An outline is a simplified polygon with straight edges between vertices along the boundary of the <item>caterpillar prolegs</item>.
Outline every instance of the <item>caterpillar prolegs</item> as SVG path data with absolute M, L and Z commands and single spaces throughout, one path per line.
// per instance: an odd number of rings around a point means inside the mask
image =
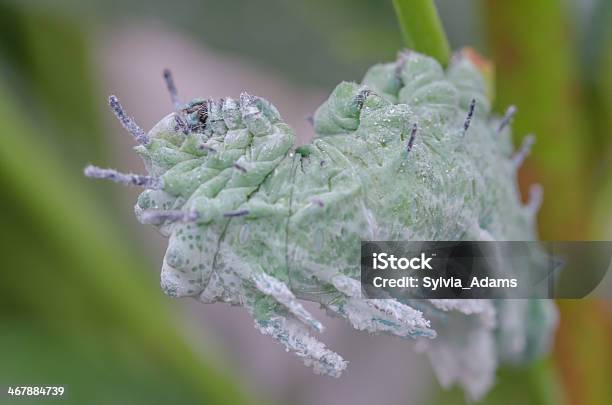
M 467 54 L 458 54 L 446 71 L 432 58 L 406 50 L 392 63 L 372 66 L 361 83 L 341 82 L 314 115 L 315 138 L 311 143 L 294 149 L 294 134 L 274 106 L 262 98 L 243 93 L 238 99 L 197 100 L 181 105 L 169 72 L 164 73 L 175 109 L 146 134 L 126 113 L 113 95 L 109 104 L 138 144 L 135 149 L 145 163 L 148 175 L 125 174 L 89 165 L 85 174 L 145 188 L 134 207 L 139 221 L 152 224 L 170 240 L 162 265 L 161 284 L 164 293 L 176 297 L 193 297 L 205 303 L 221 301 L 247 308 L 261 332 L 271 336 L 312 366 L 316 372 L 338 377 L 348 364 L 313 336 L 325 327 L 301 305 L 300 300 L 319 302 L 330 315 L 345 318 L 354 328 L 376 334 L 386 334 L 417 341 L 418 346 L 427 352 L 442 384 L 460 383 L 473 399 L 482 396 L 491 385 L 498 361 L 529 358 L 546 350 L 556 318 L 554 306 L 548 301 L 422 300 L 362 299 L 359 278 L 360 240 L 535 240 L 535 218 L 541 199 L 540 187 L 534 187 L 529 203 L 521 204 L 515 173 L 529 151 L 530 141 L 514 153 L 509 128 L 515 110 L 512 106 L 502 118 L 492 115 L 483 77 Z

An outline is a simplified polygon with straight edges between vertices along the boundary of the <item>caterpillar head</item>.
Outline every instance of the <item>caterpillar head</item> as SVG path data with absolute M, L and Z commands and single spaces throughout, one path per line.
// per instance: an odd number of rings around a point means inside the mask
M 143 160 L 151 178 L 156 178 L 155 187 L 148 187 L 138 198 L 135 208 L 136 215 L 140 222 L 154 225 L 162 234 L 170 239 L 162 267 L 161 284 L 164 293 L 173 296 L 199 296 L 210 285 L 213 290 L 218 286 L 212 271 L 215 263 L 219 238 L 223 233 L 224 221 L 233 216 L 245 215 L 245 210 L 232 209 L 244 202 L 282 158 L 293 144 L 294 136 L 289 127 L 283 123 L 277 109 L 264 99 L 244 93 L 238 98 L 225 98 L 218 100 L 196 99 L 181 105 L 176 98 L 171 77 L 168 72 L 165 76 L 175 105 L 175 111 L 158 122 L 135 148 Z M 225 285 L 221 292 L 210 291 L 201 299 L 210 300 L 240 297 L 240 292 L 231 293 L 233 287 Z M 252 215 L 260 215 L 255 207 L 251 207 Z M 130 118 L 131 128 L 137 127 Z M 121 116 L 126 117 L 121 108 Z M 236 275 L 238 280 L 243 276 Z

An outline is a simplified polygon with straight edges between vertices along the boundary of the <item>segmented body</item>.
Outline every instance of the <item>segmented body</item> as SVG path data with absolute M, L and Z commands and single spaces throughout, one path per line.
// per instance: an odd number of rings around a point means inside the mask
M 426 301 L 364 300 L 359 293 L 360 240 L 528 240 L 536 238 L 534 221 L 538 200 L 522 206 L 516 184 L 516 165 L 506 121 L 491 118 L 484 80 L 470 59 L 458 57 L 446 72 L 435 60 L 415 53 L 404 53 L 396 62 L 372 67 L 361 84 L 341 83 L 313 117 L 317 137 L 309 144 L 294 150 L 294 135 L 273 106 L 263 99 L 243 94 L 239 100 L 228 98 L 217 101 L 196 100 L 160 121 L 148 134 L 149 142 L 136 147 L 152 177 L 160 179 L 158 187 L 144 191 L 137 201 L 136 214 L 144 222 L 153 222 L 170 240 L 162 268 L 162 288 L 166 294 L 179 297 L 191 296 L 204 302 L 223 301 L 248 308 L 259 329 L 285 344 L 319 372 L 338 376 L 347 363 L 312 337 L 307 328 L 321 331 L 323 326 L 300 305 L 298 298 L 319 302 L 329 313 L 346 318 L 358 330 L 423 339 L 443 383 L 459 382 L 476 398 L 490 385 L 497 360 L 544 348 L 555 314 L 549 303 L 536 301 L 525 304 L 492 303 L 488 301 Z M 495 329 L 505 315 L 525 319 L 525 323 L 505 332 L 519 336 L 510 342 L 495 341 Z M 528 312 L 547 323 L 541 331 L 525 317 Z M 460 332 L 472 337 L 472 342 L 456 343 L 451 337 Z M 457 353 L 449 353 L 449 347 L 458 345 Z

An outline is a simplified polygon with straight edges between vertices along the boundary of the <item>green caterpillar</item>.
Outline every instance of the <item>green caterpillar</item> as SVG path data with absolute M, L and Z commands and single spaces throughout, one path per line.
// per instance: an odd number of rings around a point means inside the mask
M 152 224 L 170 240 L 162 266 L 161 285 L 164 292 L 172 297 L 193 297 L 205 303 L 220 301 L 247 308 L 260 331 L 275 338 L 320 373 L 338 377 L 348 363 L 313 337 L 310 331 L 323 332 L 323 325 L 304 309 L 299 300 L 317 301 L 331 315 L 344 318 L 357 329 L 417 340 L 418 347 L 428 352 L 442 385 L 461 384 L 473 399 L 482 396 L 491 385 L 498 361 L 526 360 L 546 350 L 556 318 L 554 306 L 549 301 L 421 300 L 361 299 L 359 241 L 365 240 L 536 240 L 535 218 L 541 199 L 541 188 L 535 187 L 527 205 L 521 204 L 515 173 L 529 151 L 531 138 L 514 154 L 508 125 L 516 109 L 510 108 L 503 118 L 492 117 L 483 77 L 469 57 L 459 53 L 446 71 L 432 58 L 407 50 L 393 63 L 376 65 L 367 72 L 362 84 L 341 82 L 314 115 L 315 140 L 294 150 L 294 134 L 274 106 L 262 98 L 243 93 L 239 99 L 195 100 L 181 106 L 169 72 L 164 73 L 176 110 L 161 120 L 147 135 L 123 110 L 113 95 L 109 104 L 139 145 L 134 148 L 146 165 L 148 177 L 88 166 L 85 175 L 145 187 L 134 208 L 140 222 Z

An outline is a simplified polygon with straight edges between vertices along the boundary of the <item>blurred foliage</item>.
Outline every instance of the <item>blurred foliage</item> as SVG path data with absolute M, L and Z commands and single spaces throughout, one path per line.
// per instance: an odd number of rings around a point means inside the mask
M 528 405 L 558 405 L 563 403 L 563 395 L 554 372 L 554 365 L 548 360 L 542 360 L 525 367 L 514 367 L 508 366 L 500 369 L 497 375 L 497 382 L 492 389 L 480 402 L 484 404 L 503 405 L 513 405 L 517 404 Z M 457 387 L 449 390 L 439 390 L 431 400 L 431 404 L 468 405 L 472 402 L 465 398 L 465 394 Z
M 586 201 L 583 191 L 589 173 L 585 163 L 588 141 L 576 135 L 583 133 L 582 104 L 577 91 L 577 48 L 569 31 L 567 9 L 561 0 L 518 0 L 510 2 L 499 0 L 483 0 L 484 19 L 489 35 L 492 57 L 496 64 L 497 74 L 498 111 L 512 104 L 518 105 L 519 113 L 514 121 L 513 131 L 520 137 L 529 132 L 535 132 L 537 139 L 530 164 L 526 166 L 523 178 L 529 182 L 539 181 L 545 184 L 546 195 L 539 219 L 541 238 L 546 239 L 580 239 L 586 236 L 584 216 Z M 537 27 L 537 35 L 531 30 L 524 27 Z M 578 211 L 584 215 L 577 216 Z
M 610 38 L 612 15 L 610 1 L 595 2 L 582 21 L 572 20 L 568 3 L 561 0 L 481 0 L 492 56 L 497 65 L 499 107 L 514 103 L 520 108 L 514 125 L 515 135 L 531 131 L 537 133 L 537 142 L 531 159 L 522 173 L 523 184 L 539 181 L 545 185 L 545 199 L 540 215 L 540 232 L 543 239 L 554 240 L 598 239 L 605 235 L 612 236 L 612 229 L 597 229 L 597 224 L 610 224 L 612 220 L 612 198 L 605 182 L 610 182 L 612 145 L 610 115 L 612 105 L 609 72 Z M 564 384 L 566 401 L 572 404 L 608 404 L 612 397 L 609 383 L 612 379 L 612 353 L 609 346 L 612 336 L 609 312 L 602 310 L 602 302 L 584 300 L 580 301 L 560 301 L 561 322 L 555 343 L 555 359 Z
M 591 232 L 593 238 L 612 240 L 612 213 L 610 208 L 612 201 L 612 143 L 612 74 L 612 8 L 612 2 L 600 0 L 593 9 L 592 16 L 583 31 L 581 46 L 584 52 L 581 72 L 585 90 L 585 108 L 589 125 L 589 130 L 595 137 L 590 150 L 591 157 L 590 166 L 595 179 L 591 189 L 586 192 L 595 195 L 593 213 L 591 219 L 592 227 Z
M 105 151 L 105 145 L 95 100 L 95 82 L 87 52 L 88 42 L 79 25 L 74 24 L 66 17 L 54 14 L 21 11 L 16 7 L 8 5 L 0 5 L 0 51 L 3 57 L 3 62 L 0 66 L 6 84 L 12 87 L 11 100 L 27 113 L 29 121 L 36 124 L 37 129 L 45 132 L 44 142 L 46 147 L 53 148 L 55 153 L 64 153 L 75 156 L 88 155 L 97 158 Z
M 186 0 L 181 2 L 121 0 L 1 0 L 0 5 L 0 172 L 3 280 L 0 284 L 0 382 L 70 383 L 68 397 L 73 403 L 244 402 L 245 394 L 218 357 L 195 351 L 180 332 L 185 326 L 144 267 L 159 264 L 143 262 L 145 256 L 112 214 L 114 187 L 85 182 L 79 175 L 84 161 L 105 161 L 109 152 L 98 110 L 104 97 L 97 92 L 97 75 L 90 58 L 91 35 L 146 20 L 161 21 L 220 51 L 238 54 L 271 71 L 307 85 L 331 87 L 341 80 L 359 80 L 371 63 L 394 59 L 402 43 L 391 1 L 370 0 L 304 1 L 265 0 L 251 1 Z M 438 0 L 439 11 L 453 50 L 470 44 L 494 60 L 497 67 L 497 112 L 514 103 L 520 108 L 514 126 L 517 138 L 534 131 L 538 140 L 533 155 L 521 173 L 522 186 L 541 181 L 546 189 L 545 205 L 541 213 L 542 237 L 552 239 L 612 238 L 612 75 L 612 2 L 605 0 L 580 1 L 546 0 Z M 612 336 L 609 315 L 598 302 L 561 302 L 562 318 L 555 357 L 525 368 L 500 370 L 497 384 L 485 403 L 551 404 L 566 398 L 573 404 L 609 403 L 612 360 L 609 345 Z M 463 394 L 455 390 L 439 394 L 433 403 L 463 403 Z
M 16 2 L 23 7 L 58 10 L 72 14 L 91 25 L 100 24 L 111 19 L 116 26 L 132 25 L 149 21 L 161 21 L 203 43 L 224 53 L 233 53 L 249 59 L 267 70 L 308 85 L 331 87 L 343 80 L 360 80 L 369 66 L 382 61 L 392 61 L 403 46 L 401 34 L 391 1 L 369 0 L 319 0 L 297 1 L 275 0 L 235 0 L 230 3 L 214 0 L 184 0 L 179 3 L 160 0 L 150 0 L 145 5 L 139 0 L 85 0 L 77 2 L 73 0 L 3 0 Z M 440 12 L 452 48 L 457 49 L 467 44 L 481 46 L 475 2 L 471 0 L 439 0 Z
M 612 336 L 612 321 L 608 304 L 602 301 L 562 300 L 558 302 L 561 314 L 561 321 L 555 344 L 556 360 L 563 378 L 565 391 L 570 403 L 578 405 L 584 404 L 601 405 L 608 405 L 612 397 L 612 371 L 611 367 L 612 357 L 612 348 L 610 344 Z

